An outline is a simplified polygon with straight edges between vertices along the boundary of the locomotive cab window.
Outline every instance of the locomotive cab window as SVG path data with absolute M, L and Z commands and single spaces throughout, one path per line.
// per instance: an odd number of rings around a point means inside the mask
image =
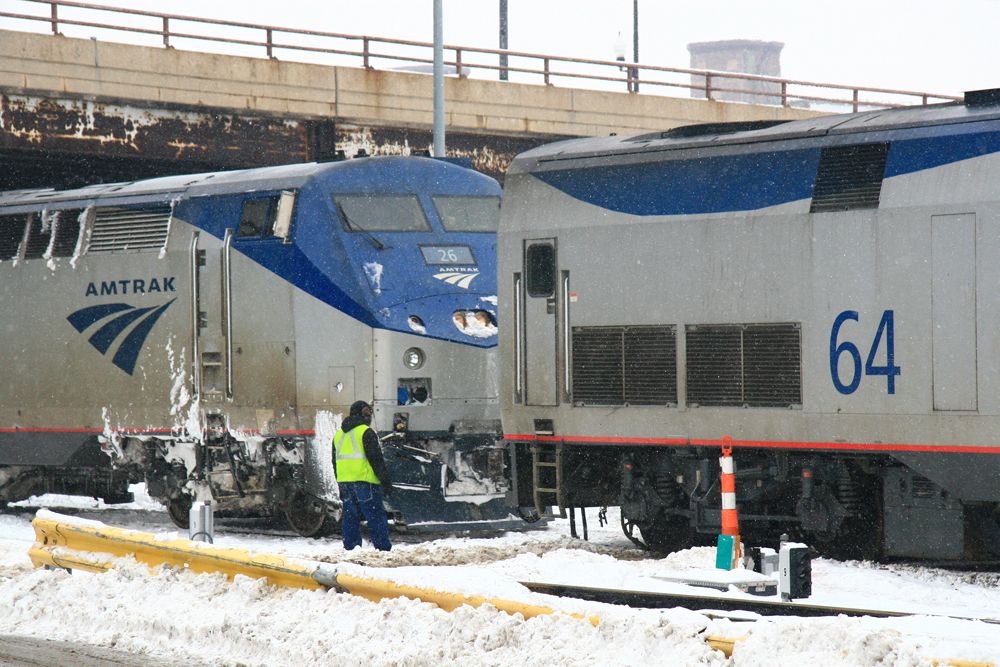
M 525 255 L 526 290 L 530 297 L 548 297 L 553 295 L 556 281 L 555 252 L 554 245 L 547 243 L 536 243 L 528 246 Z
M 273 235 L 278 211 L 278 196 L 262 199 L 253 199 L 244 202 L 236 238 L 266 238 Z
M 350 195 L 331 195 L 345 230 L 349 232 L 409 232 L 432 231 L 416 195 L 388 194 L 354 194 Z
M 493 196 L 458 196 L 432 195 L 432 200 L 445 232 L 483 232 L 496 233 L 499 224 L 500 210 L 500 198 Z

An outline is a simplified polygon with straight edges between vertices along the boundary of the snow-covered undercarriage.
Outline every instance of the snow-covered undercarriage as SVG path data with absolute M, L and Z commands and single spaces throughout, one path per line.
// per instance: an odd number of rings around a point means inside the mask
M 188 528 L 190 510 L 194 501 L 210 501 L 217 517 L 284 517 L 293 530 L 304 537 L 323 537 L 339 530 L 342 513 L 332 462 L 331 437 L 293 438 L 251 436 L 224 429 L 208 429 L 199 440 L 189 436 L 103 436 L 102 448 L 112 457 L 114 468 L 134 479 L 145 479 L 148 494 L 166 506 L 170 517 L 178 527 Z M 508 487 L 505 452 L 498 444 L 495 435 L 463 435 L 440 438 L 418 438 L 409 433 L 384 436 L 383 451 L 396 491 L 385 505 L 390 519 L 398 529 L 411 524 L 447 524 L 501 520 L 509 517 L 504 498 Z
M 142 472 L 149 495 L 166 505 L 170 517 L 178 527 L 188 528 L 190 507 L 194 501 L 211 501 L 217 517 L 257 517 L 284 516 L 293 530 L 301 535 L 311 537 L 327 535 L 338 528 L 341 516 L 340 503 L 328 490 L 336 488 L 329 482 L 333 466 L 324 469 L 321 456 L 314 455 L 311 441 L 304 438 L 240 437 L 232 432 L 221 429 L 213 432 L 207 430 L 199 441 L 182 437 L 125 437 L 109 446 L 118 466 Z

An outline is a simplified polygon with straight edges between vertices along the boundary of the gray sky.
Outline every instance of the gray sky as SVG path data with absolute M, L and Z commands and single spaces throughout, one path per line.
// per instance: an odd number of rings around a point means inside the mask
M 753 39 L 783 42 L 782 76 L 795 79 L 947 94 L 1000 86 L 1000 0 L 909 1 L 883 0 L 773 0 L 758 2 L 720 0 L 682 3 L 659 0 L 639 0 L 641 63 L 686 68 L 689 63 L 687 43 L 724 39 Z M 275 2 L 180 0 L 88 0 L 92 3 L 344 33 L 432 41 L 432 0 L 306 0 Z M 632 0 L 509 0 L 509 49 L 595 59 L 613 59 L 613 43 L 621 31 L 631 58 Z M 499 0 L 444 0 L 445 43 L 496 48 L 498 43 Z M 46 13 L 48 7 L 11 0 L 0 0 L 0 6 L 7 11 Z

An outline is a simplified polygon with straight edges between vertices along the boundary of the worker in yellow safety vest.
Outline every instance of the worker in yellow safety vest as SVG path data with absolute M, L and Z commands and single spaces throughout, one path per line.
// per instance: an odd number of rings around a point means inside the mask
M 385 464 L 377 433 L 370 426 L 372 418 L 372 407 L 364 401 L 357 401 L 351 406 L 349 414 L 334 437 L 334 467 L 343 505 L 342 536 L 344 548 L 350 550 L 362 544 L 360 524 L 362 514 L 367 521 L 369 536 L 376 549 L 387 552 L 391 549 L 388 533 L 388 522 L 383 503 L 383 492 L 386 498 L 392 494 L 391 478 Z

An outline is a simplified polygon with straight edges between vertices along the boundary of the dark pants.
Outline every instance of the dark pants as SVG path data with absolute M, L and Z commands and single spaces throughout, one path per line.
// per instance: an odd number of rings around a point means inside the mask
M 361 514 L 367 520 L 369 535 L 375 548 L 381 551 L 391 551 L 391 545 L 389 540 L 387 516 L 383 504 L 383 495 L 379 485 L 361 481 L 357 482 L 338 482 L 343 505 L 342 534 L 344 549 L 350 550 L 362 544 L 360 525 Z

